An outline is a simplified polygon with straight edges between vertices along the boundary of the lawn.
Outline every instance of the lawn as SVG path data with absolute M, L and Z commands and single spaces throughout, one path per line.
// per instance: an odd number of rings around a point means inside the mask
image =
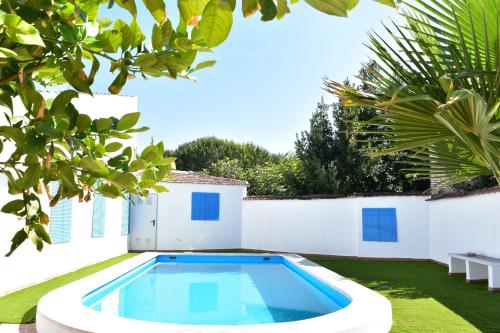
M 52 290 L 87 276 L 137 255 L 136 253 L 130 253 L 115 257 L 97 264 L 91 265 L 78 270 L 55 278 L 31 287 L 26 288 L 8 295 L 0 297 L 0 323 L 27 323 L 34 322 L 36 314 L 36 305 L 41 297 Z
M 430 262 L 410 262 L 334 259 L 322 257 L 308 256 L 309 259 L 342 275 L 350 278 L 388 297 L 392 303 L 393 315 L 393 332 L 495 332 L 500 333 L 500 293 L 492 293 L 487 291 L 486 283 L 472 284 L 467 284 L 464 277 L 448 277 L 447 268 Z
M 429 262 L 382 261 L 366 260 L 336 259 L 317 256 L 307 256 L 313 261 L 369 287 L 381 293 L 390 299 L 393 309 L 393 332 L 492 332 L 500 333 L 500 293 L 491 293 L 486 290 L 486 284 L 466 284 L 463 277 L 448 277 L 446 268 Z M 0 322 L 21 323 L 32 322 L 35 318 L 36 304 L 40 297 L 51 290 L 129 258 L 135 254 L 127 254 L 77 271 L 0 298 Z

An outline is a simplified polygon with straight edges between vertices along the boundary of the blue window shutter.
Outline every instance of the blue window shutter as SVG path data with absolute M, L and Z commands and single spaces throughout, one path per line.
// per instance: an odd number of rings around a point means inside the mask
M 363 241 L 390 242 L 397 242 L 397 225 L 396 208 L 362 208 L 362 215 Z
M 219 220 L 220 210 L 220 193 L 198 192 L 192 192 L 191 220 L 215 221 Z
M 380 242 L 397 242 L 397 229 L 396 208 L 387 208 L 385 209 L 379 209 L 378 214 L 379 223 L 380 227 Z
M 128 200 L 123 199 L 122 204 L 122 226 L 121 235 L 128 235 L 129 233 L 129 220 L 130 204 Z
M 53 244 L 69 242 L 71 240 L 72 214 L 72 200 L 65 199 L 58 201 L 57 205 L 51 208 L 51 212 L 49 233 Z M 53 194 L 57 193 L 59 187 L 59 183 L 55 182 L 52 185 L 52 192 Z
M 105 207 L 106 209 L 105 202 L 106 202 L 104 197 L 96 193 L 94 197 L 93 204 L 92 227 L 92 237 L 103 237 L 105 229 Z
M 363 208 L 362 212 L 363 230 L 363 241 L 379 241 L 379 228 L 378 214 L 376 209 Z

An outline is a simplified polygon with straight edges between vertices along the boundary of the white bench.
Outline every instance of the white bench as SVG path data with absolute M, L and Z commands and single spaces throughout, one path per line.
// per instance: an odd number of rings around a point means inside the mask
M 449 274 L 450 276 L 466 274 L 466 282 L 472 283 L 475 282 L 488 281 L 488 291 L 500 291 L 500 259 L 493 258 L 479 255 L 473 256 L 469 256 L 465 254 L 458 254 L 450 253 Z

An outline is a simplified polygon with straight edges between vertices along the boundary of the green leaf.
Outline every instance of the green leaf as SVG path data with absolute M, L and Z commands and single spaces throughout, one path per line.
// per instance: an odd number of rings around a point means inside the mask
M 102 185 L 97 188 L 97 191 L 104 196 L 109 198 L 113 198 L 113 199 L 118 197 L 121 196 L 121 192 L 119 187 L 115 185 L 109 183 L 105 183 L 107 184 Z
M 162 50 L 164 46 L 170 42 L 172 36 L 173 30 L 170 21 L 167 21 L 161 25 L 157 24 L 153 24 L 152 39 L 152 45 L 155 50 Z
M 164 45 L 163 40 L 162 31 L 161 26 L 156 23 L 153 26 L 152 35 L 151 40 L 153 49 L 157 50 L 158 51 L 162 49 Z
M 15 141 L 17 145 L 21 145 L 24 144 L 25 139 L 24 134 L 19 128 L 7 126 L 0 126 L 0 136 L 2 136 L 8 139 Z
M 145 132 L 149 130 L 150 128 L 146 126 L 141 126 L 143 127 L 128 129 L 130 130 L 126 130 L 126 133 L 132 133 Z
M 0 47 L 0 58 L 8 58 L 17 56 L 17 53 L 14 51 L 13 50 L 2 47 Z
M 134 0 L 114 0 L 119 6 L 125 9 L 131 13 L 134 18 L 137 14 L 137 10 L 136 5 Z
M 102 132 L 111 129 L 113 122 L 111 118 L 101 118 L 94 120 L 95 126 L 97 132 Z
M 128 74 L 128 72 L 125 66 L 124 66 L 111 84 L 108 88 L 108 91 L 113 94 L 119 94 L 126 82 Z
M 79 114 L 77 118 L 76 125 L 79 131 L 85 131 L 89 129 L 91 125 L 92 121 L 90 117 L 88 115 L 84 114 Z
M 114 142 L 107 144 L 105 147 L 105 151 L 108 152 L 115 152 L 122 148 L 123 144 L 118 142 Z
M 22 212 L 21 211 L 25 209 L 25 204 L 23 200 L 21 199 L 17 199 L 11 201 L 7 203 L 2 207 L 1 212 L 9 214 L 13 214 L 18 215 Z
M 290 12 L 290 10 L 287 4 L 287 0 L 277 0 L 277 13 L 276 15 L 277 19 L 280 19 Z
M 167 20 L 167 18 L 164 1 L 162 0 L 143 0 L 143 2 L 152 15 L 158 23 L 162 24 L 163 23 Z
M 51 110 L 51 114 L 58 116 L 62 116 L 60 115 L 66 116 L 65 112 L 64 112 L 67 106 L 71 101 L 73 98 L 77 98 L 79 93 L 73 90 L 67 90 L 58 94 L 52 103 Z
M 116 127 L 116 130 L 121 131 L 127 130 L 131 128 L 136 125 L 140 117 L 140 112 L 132 112 L 134 113 L 130 113 L 126 114 L 120 118 Z
M 85 170 L 95 175 L 103 177 L 109 174 L 109 170 L 107 169 L 105 164 L 102 161 L 93 159 L 88 156 L 84 156 L 80 161 L 80 166 Z
M 37 45 L 45 47 L 45 45 L 39 34 L 37 29 L 32 25 L 23 20 L 19 16 L 12 14 L 0 14 L 0 27 L 3 26 L 5 34 L 13 41 L 21 44 L 32 45 Z
M 130 28 L 125 22 L 120 19 L 119 19 L 115 21 L 115 23 L 112 29 L 119 31 L 121 34 L 121 47 L 122 51 L 124 51 L 128 49 L 131 44 L 132 40 L 132 34 Z
M 155 185 L 151 187 L 155 192 L 160 193 L 169 192 L 169 191 L 165 186 L 161 185 Z
M 103 49 L 105 52 L 111 53 L 115 53 L 117 52 L 119 47 L 122 46 L 122 37 L 121 32 L 120 32 L 116 30 L 107 30 L 98 36 L 98 41 L 99 39 L 102 43 Z
M 108 178 L 108 181 L 117 186 L 124 188 L 130 188 L 134 187 L 137 183 L 137 178 L 133 175 L 130 173 L 117 173 Z
M 396 2 L 395 4 L 394 0 L 373 0 L 379 3 L 387 5 L 391 7 L 396 8 Z
M 48 244 L 51 244 L 51 239 L 49 234 L 43 225 L 37 223 L 32 225 L 31 226 L 31 227 L 38 237 Z
M 205 68 L 211 67 L 215 65 L 216 61 L 214 60 L 209 60 L 197 64 L 193 71 L 196 71 Z
M 130 23 L 131 39 L 131 47 L 134 48 L 139 46 L 144 41 L 145 37 L 140 28 L 140 27 L 135 19 Z
M 40 180 L 41 170 L 40 164 L 35 164 L 30 166 L 29 166 L 26 170 L 23 176 L 23 184 L 24 188 L 35 187 L 39 184 Z
M 243 15 L 244 17 L 248 17 L 254 14 L 258 9 L 258 0 L 243 0 L 242 3 L 242 9 Z
M 30 234 L 30 238 L 38 251 L 42 251 L 43 247 L 43 242 L 41 238 L 35 233 L 34 232 Z
M 193 30 L 193 39 L 200 40 L 202 44 L 210 48 L 221 44 L 227 37 L 231 29 L 233 20 L 231 6 L 226 1 L 220 0 L 211 0 L 207 5 L 203 13 L 202 19 L 200 21 L 197 29 Z
M 136 159 L 131 162 L 129 167 L 129 171 L 133 172 L 134 171 L 142 170 L 143 169 L 147 166 L 147 162 L 144 160 L 140 159 Z
M 77 182 L 75 171 L 73 168 L 69 167 L 67 162 L 59 161 L 57 163 L 58 171 L 58 175 L 64 187 L 64 196 L 70 197 L 75 194 L 79 193 L 79 188 Z
M 91 95 L 91 91 L 89 86 L 89 82 L 87 81 L 87 77 L 85 73 L 82 69 L 84 65 L 79 61 L 72 62 L 68 60 L 63 62 L 61 66 L 63 70 L 63 75 L 65 80 L 78 91 L 87 93 Z
M 13 107 L 12 98 L 8 92 L 7 91 L 4 91 L 0 92 L 0 105 L 4 106 L 4 107 L 8 108 L 12 111 L 13 111 Z
M 202 14 L 209 0 L 178 0 L 178 8 L 183 21 L 190 25 L 194 24 L 193 18 L 196 18 Z
M 261 20 L 264 21 L 268 21 L 272 20 L 276 17 L 277 13 L 277 8 L 275 3 L 274 0 L 259 0 L 260 9 L 261 15 L 262 13 Z
M 154 145 L 150 145 L 144 149 L 140 156 L 140 158 L 148 162 L 150 162 L 154 161 L 157 157 L 158 156 L 157 147 Z
M 339 16 L 347 16 L 349 11 L 355 7 L 358 3 L 358 0 L 305 0 L 308 4 L 320 11 L 330 15 Z
M 10 250 L 6 255 L 7 257 L 11 255 L 23 242 L 27 239 L 28 235 L 24 229 L 21 229 L 15 234 L 11 241 L 12 243 Z

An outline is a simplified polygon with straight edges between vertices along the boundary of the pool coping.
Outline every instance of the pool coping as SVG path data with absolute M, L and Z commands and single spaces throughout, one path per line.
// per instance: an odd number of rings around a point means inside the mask
M 42 298 L 38 304 L 36 325 L 39 333 L 66 332 L 106 332 L 135 333 L 139 332 L 170 333 L 303 333 L 307 332 L 322 333 L 345 332 L 388 332 L 392 324 L 392 313 L 390 301 L 383 296 L 361 285 L 296 254 L 282 253 L 261 253 L 257 254 L 241 253 L 201 253 L 185 252 L 179 253 L 147 252 L 50 292 Z M 179 255 L 185 254 L 204 256 L 216 255 L 221 256 L 280 256 L 331 287 L 351 298 L 351 303 L 344 308 L 332 313 L 309 319 L 291 322 L 264 324 L 227 326 L 214 326 L 173 324 L 143 321 L 115 316 L 90 309 L 82 303 L 82 297 L 98 287 L 106 284 L 142 264 L 153 259 L 158 255 Z

